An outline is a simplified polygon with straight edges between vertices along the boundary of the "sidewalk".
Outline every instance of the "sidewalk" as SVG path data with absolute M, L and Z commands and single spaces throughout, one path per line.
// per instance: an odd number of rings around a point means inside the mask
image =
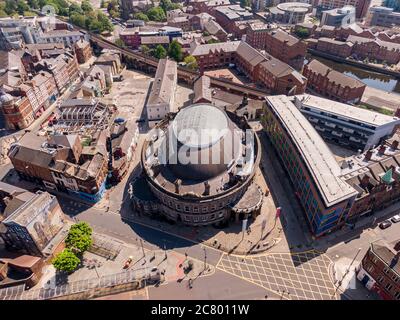
M 382 210 L 377 212 L 370 216 L 361 218 L 361 219 L 355 223 L 356 227 L 352 231 L 349 227 L 345 226 L 340 230 L 336 231 L 330 235 L 327 235 L 322 238 L 315 241 L 313 246 L 317 249 L 322 251 L 330 247 L 335 244 L 357 237 L 364 231 L 368 231 L 376 227 L 376 225 L 398 213 L 400 210 L 400 202 L 397 202 Z

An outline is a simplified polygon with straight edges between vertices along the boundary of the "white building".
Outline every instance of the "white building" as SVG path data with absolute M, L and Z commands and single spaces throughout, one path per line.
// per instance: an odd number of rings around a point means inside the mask
M 150 128 L 154 127 L 157 123 L 165 117 L 168 113 L 173 111 L 174 101 L 177 82 L 177 62 L 167 59 L 160 59 L 154 81 L 153 81 L 151 90 L 146 107 L 148 123 Z
M 306 94 L 294 96 L 294 102 L 296 106 L 310 122 L 323 138 L 332 142 L 338 144 L 354 149 L 363 151 L 371 148 L 379 144 L 382 139 L 393 134 L 393 133 L 400 124 L 400 119 L 396 117 L 390 116 L 323 98 Z

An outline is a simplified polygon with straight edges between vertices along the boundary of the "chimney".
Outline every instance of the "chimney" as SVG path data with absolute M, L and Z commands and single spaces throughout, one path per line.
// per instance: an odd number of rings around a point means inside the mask
M 204 193 L 203 193 L 205 196 L 210 195 L 210 185 L 208 181 L 208 180 L 204 182 L 204 186 L 205 190 L 204 188 Z
M 379 148 L 378 152 L 380 155 L 384 155 L 386 150 L 386 146 L 382 144 Z
M 180 192 L 181 181 L 182 180 L 178 179 L 174 182 L 175 188 L 175 193 L 179 194 Z
M 397 149 L 399 145 L 399 141 L 397 140 L 393 140 L 392 144 L 391 145 L 391 149 L 397 150 L 395 149 Z
M 372 151 L 371 149 L 367 151 L 364 158 L 365 161 L 370 161 L 373 154 L 373 149 Z

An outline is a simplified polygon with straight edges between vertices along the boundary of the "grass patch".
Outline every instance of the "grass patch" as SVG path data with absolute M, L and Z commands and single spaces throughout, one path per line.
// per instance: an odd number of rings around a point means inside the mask
M 385 108 L 377 107 L 373 107 L 363 104 L 357 105 L 358 108 L 360 108 L 377 112 L 385 115 L 392 116 L 394 115 L 394 111 Z

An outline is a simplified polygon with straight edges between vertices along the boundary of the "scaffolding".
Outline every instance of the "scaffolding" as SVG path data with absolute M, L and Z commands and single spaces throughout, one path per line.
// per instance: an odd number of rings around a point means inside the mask
M 56 133 L 74 133 L 90 135 L 96 131 L 108 128 L 112 115 L 113 111 L 109 106 L 95 100 L 88 101 L 72 101 L 67 104 L 59 106 L 57 112 L 57 122 L 53 127 Z
M 122 249 L 123 245 L 123 243 L 99 234 L 93 234 L 92 238 L 93 240 L 92 246 L 90 247 L 88 251 L 95 254 L 103 257 L 108 259 L 115 260 L 115 259 L 118 255 Z

